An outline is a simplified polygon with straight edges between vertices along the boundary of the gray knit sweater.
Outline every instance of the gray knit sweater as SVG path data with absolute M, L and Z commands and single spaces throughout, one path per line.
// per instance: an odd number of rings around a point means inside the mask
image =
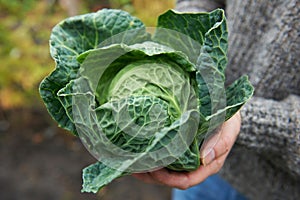
M 270 1 L 260 0 L 227 0 L 227 2 L 220 0 L 178 0 L 176 9 L 180 11 L 209 11 L 218 7 L 226 8 L 226 13 L 228 21 L 229 37 L 229 60 L 227 70 L 227 78 L 229 82 L 244 74 L 248 74 L 255 88 L 255 95 L 241 110 L 243 121 L 240 135 L 225 164 L 221 173 L 229 182 L 250 199 L 261 199 L 265 200 L 282 199 L 300 199 L 300 79 L 300 0 L 274 0 Z

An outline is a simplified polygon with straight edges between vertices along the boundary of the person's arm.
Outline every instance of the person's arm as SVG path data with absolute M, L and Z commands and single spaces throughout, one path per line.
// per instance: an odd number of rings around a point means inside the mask
M 240 113 L 236 113 L 232 118 L 225 122 L 220 130 L 220 135 L 217 134 L 213 137 L 220 137 L 216 140 L 213 139 L 215 138 L 211 138 L 207 144 L 201 151 L 201 160 L 203 164 L 197 170 L 190 172 L 177 172 L 169 170 L 165 168 L 156 171 L 145 173 L 141 173 L 133 174 L 133 176 L 145 182 L 149 183 L 153 183 L 165 185 L 181 189 L 186 189 L 199 183 L 203 181 L 208 177 L 218 172 L 222 167 L 228 154 L 234 143 L 240 131 L 241 119 Z M 210 141 L 216 141 L 216 144 L 210 145 Z
M 299 55 L 300 49 L 300 42 L 299 31 L 300 21 L 299 8 L 300 2 L 296 0 L 284 1 L 253 1 L 227 0 L 226 10 L 229 36 L 228 64 L 226 76 L 230 83 L 242 74 L 249 75 L 250 82 L 255 86 L 255 94 L 251 101 L 246 104 L 242 110 L 243 123 L 241 133 L 238 142 L 239 144 L 254 151 L 260 156 L 272 163 L 272 165 L 291 174 L 300 176 L 300 151 L 299 147 L 300 143 L 300 69 L 300 59 Z
M 290 95 L 289 97 L 281 101 L 272 100 L 263 98 L 255 97 L 250 100 L 241 110 L 243 122 L 242 123 L 241 133 L 237 142 L 237 143 L 254 150 L 267 158 L 271 162 L 292 174 L 296 174 L 300 176 L 300 121 L 300 96 Z

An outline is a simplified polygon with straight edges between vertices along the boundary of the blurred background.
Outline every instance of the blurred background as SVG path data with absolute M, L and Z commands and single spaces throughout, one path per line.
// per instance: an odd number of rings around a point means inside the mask
M 103 8 L 115 8 L 125 10 L 138 17 L 148 26 L 155 26 L 158 15 L 175 6 L 175 0 L 102 0 L 98 1 L 84 0 L 0 0 L 0 199 L 7 200 L 49 200 L 85 200 L 89 199 L 94 200 L 98 199 L 109 200 L 127 199 L 134 200 L 163 200 L 170 199 L 170 188 L 145 184 L 129 176 L 116 180 L 97 194 L 81 194 L 80 191 L 82 182 L 81 177 L 81 169 L 96 161 L 83 146 L 78 138 L 59 128 L 55 122 L 50 118 L 38 94 L 38 87 L 41 80 L 54 69 L 55 65 L 49 54 L 48 42 L 52 27 L 62 20 L 70 16 L 96 11 Z

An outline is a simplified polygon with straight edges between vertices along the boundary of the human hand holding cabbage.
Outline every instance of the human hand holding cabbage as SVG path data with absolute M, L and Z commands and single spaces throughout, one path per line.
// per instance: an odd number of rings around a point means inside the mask
M 132 174 L 134 177 L 148 183 L 164 185 L 181 189 L 186 189 L 200 183 L 210 176 L 218 172 L 222 167 L 239 133 L 241 124 L 241 117 L 239 111 L 221 126 L 223 127 L 220 129 L 218 134 L 213 136 L 213 137 L 202 150 L 200 158 L 203 164 L 199 166 L 199 168 L 193 171 L 189 172 L 178 172 L 170 170 L 166 168 L 144 173 L 138 173 Z
M 212 134 L 218 130 L 224 130 L 231 121 L 224 122 L 232 117 L 252 95 L 253 89 L 246 76 L 243 76 L 225 89 L 225 70 L 227 62 L 227 29 L 224 11 L 219 9 L 209 13 L 180 13 L 169 11 L 159 17 L 158 24 L 153 36 L 146 32 L 146 28 L 140 20 L 123 11 L 105 9 L 98 12 L 70 18 L 60 23 L 53 29 L 50 40 L 50 52 L 56 63 L 56 69 L 41 82 L 40 93 L 50 114 L 58 123 L 62 127 L 79 137 L 90 152 L 99 162 L 91 165 L 83 170 L 83 192 L 96 192 L 113 180 L 122 176 L 138 172 L 152 171 L 159 168 L 165 167 L 173 171 L 188 171 L 192 174 L 199 173 L 204 177 L 215 171 L 212 167 L 212 163 L 205 166 L 201 165 L 199 147 L 207 145 L 207 137 L 217 137 L 221 134 Z M 236 138 L 236 132 L 225 132 Z M 217 139 L 215 148 L 219 148 Z

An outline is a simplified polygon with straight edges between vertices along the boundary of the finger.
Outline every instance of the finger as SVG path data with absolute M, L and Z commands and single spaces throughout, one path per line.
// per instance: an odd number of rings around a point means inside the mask
M 169 187 L 182 188 L 188 187 L 189 183 L 188 178 L 187 176 L 188 172 L 179 172 L 173 171 L 166 169 L 160 169 L 162 170 L 155 171 L 148 173 L 152 176 L 153 180 L 157 180 L 157 183 L 169 186 Z
M 214 160 L 213 162 L 206 166 L 200 166 L 197 170 L 190 172 L 180 172 L 170 171 L 166 169 L 161 170 L 157 171 L 151 172 L 149 174 L 152 178 L 151 180 L 159 184 L 165 185 L 176 188 L 181 189 L 186 189 L 199 183 L 202 182 L 211 175 L 212 175 L 218 172 L 222 167 L 225 161 L 227 154 L 224 154 L 224 155 Z
M 153 183 L 157 184 L 164 185 L 171 187 L 177 188 L 184 189 L 188 188 L 190 186 L 189 181 L 188 172 L 178 172 L 172 171 L 165 169 L 161 169 L 156 171 L 155 171 L 144 174 L 133 174 L 133 176 L 147 183 Z
M 201 157 L 201 161 L 203 165 L 207 165 L 209 164 L 215 159 L 227 153 L 232 147 L 237 137 L 240 130 L 241 118 L 239 113 L 238 113 L 224 123 L 218 133 L 211 137 L 208 141 L 208 142 L 203 145 L 200 156 Z
M 135 173 L 133 174 L 132 175 L 132 176 L 146 183 L 156 184 L 160 184 L 159 183 L 157 180 L 153 179 L 153 177 L 148 173 Z
M 179 172 L 171 171 L 167 169 L 164 168 L 162 169 L 150 172 L 144 173 L 136 173 L 132 174 L 132 176 L 147 183 L 152 183 L 170 186 L 171 187 L 176 187 L 181 185 L 184 184 L 185 180 L 183 179 L 186 179 L 185 172 Z
M 205 166 L 200 166 L 197 170 L 190 172 L 178 172 L 172 171 L 165 169 L 161 169 L 156 171 L 145 173 L 140 173 L 132 174 L 134 177 L 147 183 L 152 183 L 164 185 L 171 187 L 182 189 L 186 189 L 199 183 L 203 181 L 208 177 L 218 172 L 222 167 L 228 154 L 229 153 L 226 153 L 213 161 L 209 165 Z

